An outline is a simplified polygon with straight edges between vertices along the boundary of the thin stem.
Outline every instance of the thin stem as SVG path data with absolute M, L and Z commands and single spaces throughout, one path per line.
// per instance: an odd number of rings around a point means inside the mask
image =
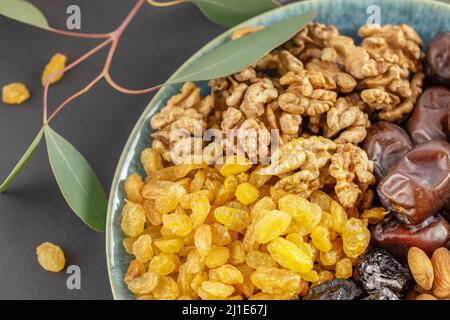
M 54 33 L 71 37 L 80 38 L 99 39 L 104 39 L 109 38 L 111 37 L 111 33 L 94 34 L 86 33 L 81 33 L 66 31 L 58 29 L 52 28 L 51 28 L 48 30 Z
M 177 0 L 165 2 L 160 2 L 153 0 L 147 0 L 148 3 L 153 6 L 158 7 L 167 7 L 177 5 L 186 2 L 186 0 Z
M 165 85 L 166 84 L 162 84 L 148 88 L 144 89 L 132 90 L 134 89 L 128 89 L 121 86 L 114 81 L 109 73 L 105 73 L 105 79 L 111 87 L 115 89 L 120 92 L 127 94 L 134 94 L 132 95 L 140 94 L 144 94 L 152 92 L 159 89 Z
M 50 116 L 46 122 L 45 121 L 44 126 L 51 122 L 61 109 L 63 108 L 69 103 L 78 97 L 86 93 L 97 83 L 104 77 L 104 73 L 102 72 L 92 81 L 84 88 L 80 90 L 67 99 L 56 109 L 54 111 Z
M 84 54 L 61 70 L 50 75 L 44 87 L 43 102 L 43 123 L 49 122 L 47 120 L 47 111 L 48 93 L 50 82 L 51 79 L 73 68 L 93 55 L 107 45 L 112 42 L 112 39 L 107 39 Z

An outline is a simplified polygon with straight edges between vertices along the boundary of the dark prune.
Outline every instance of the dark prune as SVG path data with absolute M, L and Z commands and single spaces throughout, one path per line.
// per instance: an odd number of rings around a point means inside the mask
M 383 289 L 388 289 L 400 296 L 406 291 L 411 283 L 412 278 L 408 268 L 394 258 L 391 254 L 384 250 L 375 248 L 363 256 L 355 267 L 355 279 L 361 282 L 365 290 L 370 294 L 376 294 Z
M 406 261 L 407 255 L 410 248 L 414 246 L 424 250 L 430 256 L 438 247 L 449 247 L 450 243 L 450 224 L 441 216 L 436 214 L 418 225 L 408 225 L 400 221 L 394 217 L 388 218 L 379 223 L 372 229 L 371 240 L 372 245 L 385 249 L 401 260 Z
M 306 300 L 352 300 L 357 298 L 363 295 L 364 291 L 359 287 L 355 281 L 347 279 L 332 279 L 334 280 L 327 281 L 317 286 L 311 288 L 303 299 Z
M 403 221 L 410 224 L 417 224 L 422 222 L 435 213 L 446 203 L 450 195 L 450 144 L 442 140 L 433 140 L 416 146 L 402 157 L 399 163 L 395 166 L 387 176 L 382 179 L 377 188 L 377 192 L 380 200 L 384 207 L 391 211 L 395 212 L 398 218 Z
M 450 85 L 450 32 L 441 32 L 436 35 L 429 44 L 426 56 L 427 59 L 426 72 L 429 79 L 435 82 L 438 82 L 448 86 Z
M 439 139 L 448 139 L 450 134 L 449 131 L 449 120 L 448 116 L 450 108 L 450 90 L 444 87 L 433 87 L 425 90 L 420 97 L 417 102 L 412 115 L 408 122 L 408 130 L 414 143 L 417 144 L 427 141 Z
M 412 143 L 410 138 L 406 131 L 396 124 L 380 121 L 370 127 L 362 146 L 367 153 L 370 160 L 374 161 L 374 172 L 378 182 L 379 181 L 388 174 L 392 167 L 396 165 L 403 155 L 412 148 Z
M 391 290 L 387 288 L 383 288 L 371 294 L 370 294 L 367 300 L 400 300 L 400 299 L 399 295 L 398 295 Z

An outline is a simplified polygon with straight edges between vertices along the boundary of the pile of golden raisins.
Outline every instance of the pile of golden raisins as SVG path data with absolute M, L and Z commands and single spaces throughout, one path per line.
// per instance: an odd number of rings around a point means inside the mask
M 125 182 L 126 203 L 123 209 L 121 227 L 126 237 L 123 242 L 126 251 L 134 257 L 123 280 L 138 299 L 295 299 L 306 294 L 309 288 L 335 278 L 352 278 L 353 266 L 369 245 L 370 235 L 367 225 L 369 220 L 386 214 L 383 208 L 374 208 L 359 214 L 353 210 L 349 215 L 341 205 L 325 192 L 317 190 L 308 199 L 289 194 L 276 201 L 272 198 L 266 185 L 258 188 L 259 183 L 252 183 L 251 164 L 237 161 L 227 161 L 219 169 L 202 164 L 181 164 L 164 167 L 160 154 L 149 147 L 141 154 L 141 161 L 147 174 L 145 181 L 137 174 L 130 175 Z

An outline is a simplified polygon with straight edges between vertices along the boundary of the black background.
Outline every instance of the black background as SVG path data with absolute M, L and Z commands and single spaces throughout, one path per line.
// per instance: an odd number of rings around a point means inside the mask
M 7 193 L 0 195 L 0 299 L 112 299 L 106 265 L 104 234 L 96 233 L 83 224 L 70 210 L 61 195 L 49 167 L 45 144 L 41 144 L 30 162 L 10 186 Z M 42 123 L 42 88 L 40 81 L 43 68 L 53 54 L 57 52 L 65 53 L 72 61 L 101 40 L 76 39 L 58 35 L 16 22 L 0 16 L 0 86 L 16 81 L 25 83 L 32 93 L 32 98 L 22 105 L 10 106 L 0 103 L 0 179 L 6 177 L 35 136 Z M 146 4 L 123 35 L 111 69 L 112 77 L 120 84 L 133 89 L 144 88 L 164 82 L 184 61 L 210 40 L 226 29 L 209 22 L 191 3 L 167 8 L 155 8 Z M 124 95 L 110 88 L 105 82 L 101 82 L 92 90 L 69 105 L 53 122 L 52 127 L 77 147 L 93 166 L 102 184 L 108 192 L 121 151 L 134 124 L 153 95 Z M 130 0 L 32 0 L 44 13 L 52 27 L 66 30 L 66 7 L 75 3 L 81 7 L 82 33 L 101 33 L 113 31 L 121 22 L 136 1 Z M 61 82 L 51 86 L 48 105 L 51 110 L 74 92 L 82 88 L 99 73 L 104 62 L 106 54 L 104 50 L 64 76 Z M 65 250 L 67 265 L 75 264 L 81 267 L 81 290 L 68 290 L 66 286 L 67 274 L 63 272 L 56 274 L 44 271 L 36 262 L 35 247 L 45 241 L 50 241 L 60 245 Z

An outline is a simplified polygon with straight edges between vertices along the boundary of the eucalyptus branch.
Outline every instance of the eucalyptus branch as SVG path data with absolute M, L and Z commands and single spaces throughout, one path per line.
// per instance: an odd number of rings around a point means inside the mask
M 165 2 L 160 2 L 153 0 L 147 0 L 148 3 L 153 6 L 158 7 L 167 7 L 176 5 L 187 2 L 185 1 L 187 0 L 177 0 Z

